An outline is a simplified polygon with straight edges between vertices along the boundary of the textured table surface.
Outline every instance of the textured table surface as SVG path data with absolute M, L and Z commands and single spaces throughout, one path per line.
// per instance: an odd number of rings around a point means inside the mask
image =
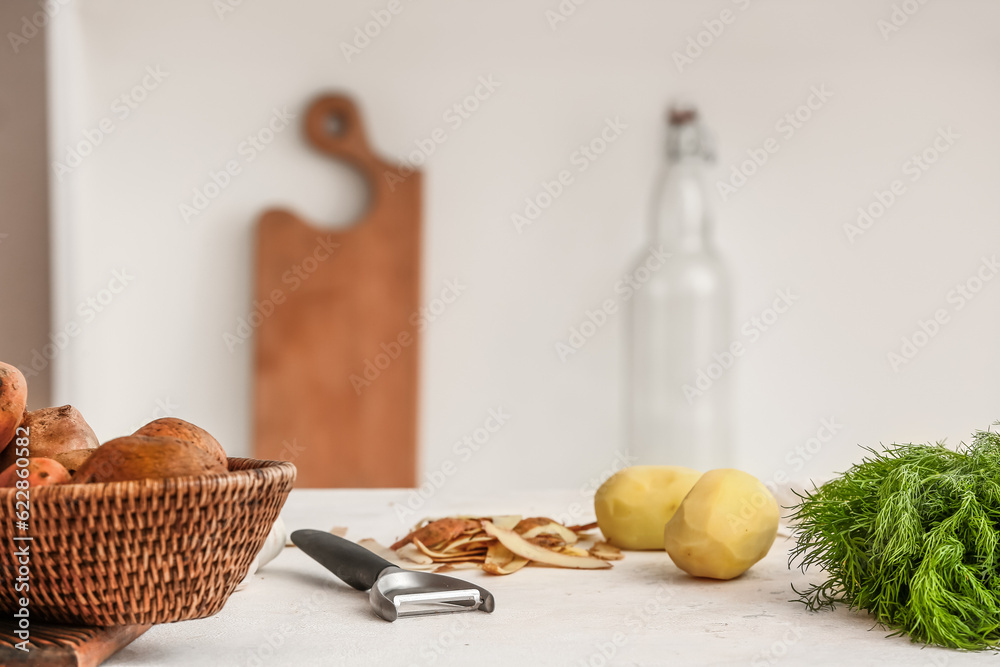
M 156 626 L 105 664 L 118 667 L 148 665 L 222 666 L 311 665 L 563 665 L 600 667 L 604 665 L 861 665 L 892 664 L 936 667 L 999 663 L 995 653 L 971 654 L 916 645 L 874 626 L 869 617 L 843 609 L 815 614 L 792 602 L 791 584 L 804 584 L 809 577 L 786 568 L 788 541 L 780 536 L 769 556 L 741 578 L 726 583 L 692 579 L 677 569 L 664 552 L 630 552 L 609 571 L 577 571 L 531 567 L 505 577 L 494 577 L 473 569 L 455 573 L 490 589 L 497 601 L 496 611 L 413 618 L 388 623 L 372 615 L 366 595 L 346 586 L 298 550 L 290 547 L 258 574 L 252 585 L 232 596 L 224 610 L 212 618 Z M 451 514 L 523 514 L 592 520 L 590 501 L 576 492 L 514 493 L 502 498 L 446 498 L 443 491 L 412 512 L 401 512 L 412 492 L 393 490 L 302 490 L 293 492 L 282 514 L 289 529 L 347 527 L 351 539 L 372 537 L 388 545 L 421 517 Z

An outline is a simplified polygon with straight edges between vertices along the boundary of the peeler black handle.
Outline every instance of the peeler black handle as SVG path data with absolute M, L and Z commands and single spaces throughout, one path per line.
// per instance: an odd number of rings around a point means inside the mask
M 320 530 L 305 529 L 291 532 L 291 540 L 300 549 L 352 587 L 364 591 L 371 589 L 382 572 L 393 564 L 354 542 Z

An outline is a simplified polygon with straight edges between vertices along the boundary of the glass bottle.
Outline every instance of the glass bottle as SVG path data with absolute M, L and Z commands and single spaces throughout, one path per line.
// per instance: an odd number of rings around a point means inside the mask
M 656 185 L 649 245 L 633 269 L 633 281 L 638 286 L 630 302 L 629 448 L 636 464 L 684 465 L 702 471 L 731 465 L 731 433 L 730 376 L 735 359 L 729 350 L 732 343 L 729 276 L 712 243 L 712 225 L 706 177 L 714 158 L 711 140 L 694 108 L 673 108 L 668 115 L 666 162 Z M 649 276 L 645 283 L 639 283 L 644 270 Z M 657 262 L 656 255 L 668 257 Z

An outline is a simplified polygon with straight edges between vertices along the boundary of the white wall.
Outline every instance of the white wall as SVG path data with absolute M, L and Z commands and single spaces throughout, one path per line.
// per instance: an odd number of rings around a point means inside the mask
M 282 133 L 202 214 L 186 225 L 177 209 L 265 123 L 276 106 L 298 113 L 319 91 L 348 90 L 362 106 L 372 141 L 386 156 L 401 156 L 440 125 L 449 135 L 426 164 L 425 298 L 432 299 L 450 278 L 468 285 L 466 293 L 425 333 L 420 431 L 425 472 L 452 458 L 460 465 L 448 489 L 576 486 L 612 467 L 622 443 L 621 322 L 614 320 L 563 364 L 553 346 L 606 298 L 641 247 L 653 175 L 661 156 L 663 106 L 677 94 L 697 102 L 720 139 L 720 176 L 772 136 L 781 147 L 743 188 L 718 205 L 720 243 L 737 277 L 737 322 L 760 313 L 784 287 L 800 298 L 737 364 L 740 464 L 760 476 L 826 474 L 859 458 L 858 444 L 947 438 L 953 443 L 1000 417 L 1000 280 L 993 280 L 959 313 L 947 299 L 950 288 L 974 275 L 982 257 L 1000 252 L 997 148 L 1000 144 L 999 5 L 983 0 L 928 3 L 885 39 L 877 25 L 893 13 L 893 1 L 587 2 L 553 30 L 544 12 L 558 2 L 403 0 L 400 13 L 349 63 L 338 46 L 389 2 L 244 2 L 220 18 L 208 0 L 156 3 L 80 0 L 59 13 L 52 51 L 55 93 L 52 151 L 58 160 L 106 115 L 115 129 L 57 188 L 56 326 L 80 317 L 76 305 L 105 288 L 117 268 L 135 278 L 57 357 L 56 401 L 77 403 L 105 439 L 120 434 L 158 412 L 158 401 L 215 432 L 233 454 L 249 452 L 251 347 L 229 353 L 222 338 L 250 308 L 252 223 L 266 206 L 289 205 L 320 221 L 343 223 L 359 211 L 364 195 L 351 174 L 305 147 L 298 127 Z M 597 135 L 608 118 L 620 118 L 629 128 L 532 226 L 517 233 L 509 217 L 570 161 L 577 147 Z M 912 362 L 893 372 L 886 355 L 940 307 L 951 319 Z M 905 194 L 852 246 L 842 228 L 895 179 L 904 180 Z M 471 461 L 461 462 L 451 447 L 502 405 L 512 418 Z M 916 183 L 903 173 L 903 162 L 932 145 L 939 128 L 950 128 L 961 137 Z M 501 85 L 461 127 L 451 130 L 442 113 L 474 91 L 479 77 L 493 77 Z M 733 19 L 693 63 L 679 71 L 672 56 L 726 8 Z M 141 82 L 148 65 L 170 73 L 127 118 L 118 120 L 112 102 Z M 825 87 L 833 96 L 788 139 L 775 124 L 807 100 L 813 87 Z M 826 417 L 844 425 L 805 465 L 787 457 L 817 432 Z

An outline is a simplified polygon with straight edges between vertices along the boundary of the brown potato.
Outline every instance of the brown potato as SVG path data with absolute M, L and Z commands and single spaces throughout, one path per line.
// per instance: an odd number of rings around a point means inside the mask
M 0 362 L 0 451 L 4 449 L 12 439 L 25 414 L 27 393 L 27 383 L 22 373 L 14 366 Z M 0 466 L 0 471 L 8 466 L 9 464 Z
M 195 444 L 172 438 L 141 436 L 134 435 L 117 438 L 106 443 L 96 450 L 84 464 L 78 469 L 73 481 L 77 483 L 107 482 L 216 474 L 228 472 L 227 467 Z
M 28 429 L 30 458 L 54 458 L 59 454 L 80 449 L 93 449 L 99 446 L 99 439 L 78 410 L 71 405 L 46 408 L 28 412 L 20 425 Z M 0 470 L 14 463 L 13 447 L 0 454 Z
M 150 422 L 136 431 L 133 435 L 140 436 L 160 437 L 171 438 L 194 444 L 220 462 L 224 467 L 228 467 L 226 452 L 217 440 L 205 430 L 193 424 L 177 418 L 167 417 Z
M 61 453 L 53 456 L 52 458 L 64 466 L 71 476 L 75 475 L 81 466 L 89 459 L 96 449 L 81 449 Z
M 26 479 L 30 487 L 45 486 L 66 483 L 70 481 L 70 476 L 68 472 L 61 464 L 54 460 L 46 458 L 31 458 L 26 468 L 28 472 L 27 478 L 23 478 L 17 474 L 18 468 L 17 464 L 7 467 L 0 475 L 0 487 L 14 487 L 19 479 Z

